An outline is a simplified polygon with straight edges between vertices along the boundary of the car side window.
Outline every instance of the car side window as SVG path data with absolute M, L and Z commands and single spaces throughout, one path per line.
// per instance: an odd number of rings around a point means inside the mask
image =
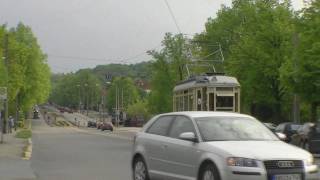
M 159 135 L 163 136 L 167 136 L 168 131 L 173 119 L 173 116 L 163 116 L 161 117 L 160 117 L 151 125 L 147 131 L 147 133 Z
M 187 132 L 191 132 L 195 133 L 195 130 L 194 125 L 190 119 L 186 117 L 182 116 L 177 116 L 172 125 L 169 134 L 169 136 L 173 138 L 179 138 L 179 135 L 182 133 Z

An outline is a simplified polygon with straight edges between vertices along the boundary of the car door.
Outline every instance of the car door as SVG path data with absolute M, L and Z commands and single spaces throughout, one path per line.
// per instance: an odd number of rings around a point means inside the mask
M 309 141 L 309 148 L 310 152 L 316 154 L 320 153 L 320 124 L 318 124 L 313 131 L 309 133 L 310 138 Z
M 176 116 L 171 126 L 169 133 L 169 137 L 166 148 L 167 155 L 166 166 L 166 172 L 171 176 L 170 179 L 189 179 L 195 176 L 197 169 L 196 164 L 200 156 L 200 152 L 198 149 L 198 143 L 193 142 L 185 140 L 179 139 L 179 134 L 186 132 L 192 132 L 196 134 L 195 128 L 192 120 L 185 116 Z
M 165 161 L 166 157 L 166 152 L 165 146 L 168 138 L 167 135 L 170 127 L 174 116 L 161 116 L 153 122 L 153 124 L 147 129 L 146 133 L 149 134 L 145 137 L 145 141 L 144 146 L 146 151 L 147 157 L 148 166 L 150 175 L 153 177 L 158 177 L 164 173 L 166 169 L 166 165 Z

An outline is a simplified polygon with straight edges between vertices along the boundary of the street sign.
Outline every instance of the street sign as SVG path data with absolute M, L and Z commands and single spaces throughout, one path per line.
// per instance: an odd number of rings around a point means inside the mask
M 0 87 L 0 100 L 6 100 L 7 98 L 7 87 Z

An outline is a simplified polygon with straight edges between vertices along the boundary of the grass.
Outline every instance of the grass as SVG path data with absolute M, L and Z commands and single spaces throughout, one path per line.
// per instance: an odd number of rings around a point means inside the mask
M 32 134 L 31 130 L 27 129 L 23 129 L 19 131 L 18 131 L 16 135 L 16 138 L 20 138 L 25 139 L 31 138 Z

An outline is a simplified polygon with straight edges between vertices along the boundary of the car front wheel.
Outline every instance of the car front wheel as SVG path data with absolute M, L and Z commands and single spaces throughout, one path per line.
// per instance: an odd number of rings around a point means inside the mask
M 220 179 L 218 171 L 214 165 L 210 164 L 206 165 L 202 170 L 200 175 L 200 179 L 198 180 L 220 180 Z
M 136 180 L 149 180 L 149 177 L 146 165 L 144 161 L 143 162 L 142 158 L 137 158 L 134 163 L 133 175 L 133 179 Z

